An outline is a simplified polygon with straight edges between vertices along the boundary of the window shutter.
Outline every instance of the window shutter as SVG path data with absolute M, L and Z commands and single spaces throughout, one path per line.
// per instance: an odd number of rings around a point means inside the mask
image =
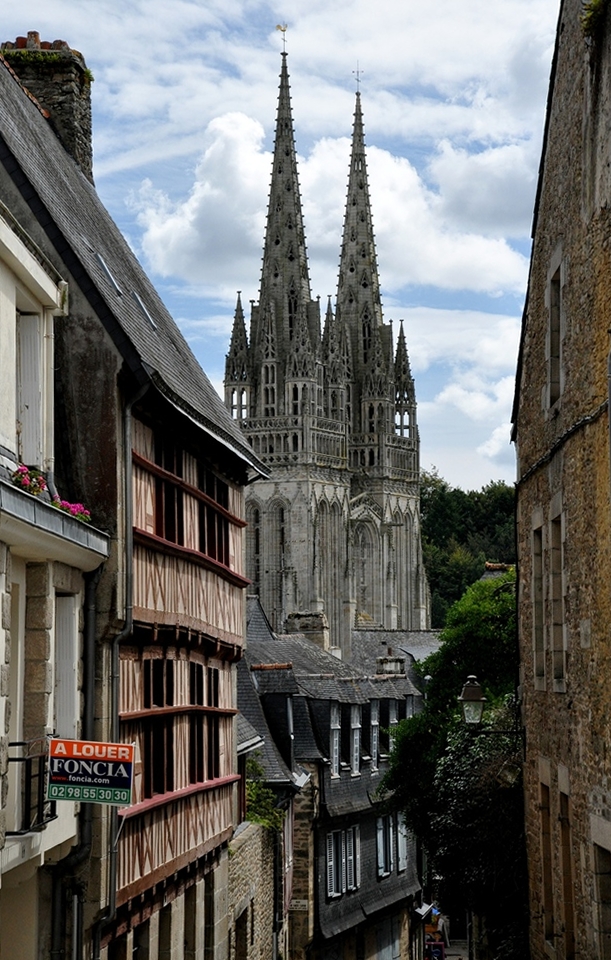
M 330 897 L 334 895 L 336 890 L 335 863 L 334 860 L 334 850 L 333 833 L 327 833 L 327 895 Z
M 355 866 L 355 886 L 360 888 L 361 878 L 361 870 L 360 847 L 360 826 L 356 825 L 354 829 Z
M 21 314 L 17 323 L 18 339 L 18 408 L 17 415 L 20 423 L 19 438 L 19 455 L 22 463 L 42 469 L 42 365 L 40 323 L 40 316 L 33 314 Z
M 398 871 L 404 871 L 407 867 L 407 831 L 404 814 L 400 813 L 397 818 L 397 837 L 398 859 Z
M 342 893 L 346 892 L 346 874 L 347 870 L 346 855 L 346 834 L 344 830 L 339 835 L 341 850 L 341 886 L 338 891 Z
M 389 857 L 388 860 L 388 871 L 392 872 L 394 868 L 394 825 L 392 816 L 388 816 L 387 820 L 388 824 Z
M 348 890 L 352 890 L 356 887 L 355 880 L 355 869 L 354 828 L 349 828 L 346 832 L 346 885 Z
M 380 877 L 384 875 L 385 871 L 384 866 L 385 862 L 384 837 L 384 823 L 383 818 L 377 818 L 376 824 L 377 830 L 377 858 L 378 876 Z

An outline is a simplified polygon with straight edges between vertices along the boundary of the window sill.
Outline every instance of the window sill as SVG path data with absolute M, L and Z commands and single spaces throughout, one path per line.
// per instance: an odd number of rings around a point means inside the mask
M 195 794 L 206 792 L 236 783 L 241 779 L 237 773 L 228 776 L 194 784 L 177 790 L 155 795 L 131 806 L 120 808 L 118 812 L 120 816 L 127 819 L 183 799 Z

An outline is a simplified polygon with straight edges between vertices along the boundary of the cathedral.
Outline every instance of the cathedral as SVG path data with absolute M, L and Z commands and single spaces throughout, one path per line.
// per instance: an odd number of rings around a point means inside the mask
M 354 629 L 421 630 L 429 627 L 429 598 L 420 545 L 419 490 L 419 438 L 415 392 L 402 324 L 394 346 L 392 326 L 383 319 L 368 183 L 360 92 L 356 96 L 348 186 L 335 312 L 329 300 L 323 320 L 319 300 L 312 298 L 300 195 L 286 53 L 283 53 L 268 213 L 258 302 L 252 301 L 249 334 L 239 294 L 225 372 L 225 402 L 257 455 L 269 469 L 269 478 L 257 480 L 247 491 L 246 571 L 275 631 L 303 631 L 340 657 L 350 661 Z

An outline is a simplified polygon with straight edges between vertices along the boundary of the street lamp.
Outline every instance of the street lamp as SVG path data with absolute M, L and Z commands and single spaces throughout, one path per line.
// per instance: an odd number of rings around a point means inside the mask
M 483 694 L 482 688 L 474 675 L 469 675 L 458 699 L 461 705 L 464 721 L 468 727 L 474 729 L 480 726 L 482 719 L 483 709 L 486 702 L 486 698 Z

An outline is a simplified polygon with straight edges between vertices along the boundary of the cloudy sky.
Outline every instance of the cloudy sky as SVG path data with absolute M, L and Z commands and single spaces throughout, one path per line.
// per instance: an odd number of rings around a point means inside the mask
M 360 74 L 371 196 L 386 321 L 403 320 L 418 399 L 423 468 L 435 467 L 453 485 L 475 490 L 493 479 L 514 480 L 514 454 L 509 442 L 509 421 L 520 319 L 528 268 L 530 228 L 558 0 L 441 0 L 429 5 L 409 0 L 185 0 L 25 0 L 2 13 L 2 41 L 37 30 L 43 40 L 63 39 L 82 52 L 93 74 L 94 175 L 100 195 L 145 266 L 214 384 L 220 389 L 237 290 L 245 303 L 257 299 L 283 34 L 275 26 L 284 22 L 313 296 L 335 295 L 357 70 Z

